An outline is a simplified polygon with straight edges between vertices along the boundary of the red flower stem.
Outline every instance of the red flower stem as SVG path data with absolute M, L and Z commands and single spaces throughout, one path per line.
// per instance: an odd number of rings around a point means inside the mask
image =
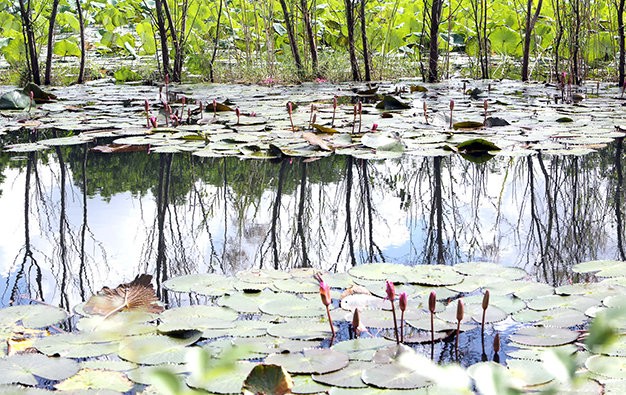
M 399 344 L 400 342 L 398 333 L 398 329 L 396 316 L 395 307 L 392 299 L 391 301 L 392 310 L 394 325 L 394 332 L 396 340 L 396 343 Z
M 431 341 L 433 345 L 434 343 L 434 313 L 431 313 L 430 317 L 431 325 Z
M 405 312 L 403 310 L 401 313 L 401 317 L 400 334 L 400 342 L 404 343 L 404 316 Z
M 461 322 L 460 319 L 457 323 L 456 338 L 455 343 L 455 347 L 457 359 L 458 359 L 458 349 L 459 343 L 460 325 Z
M 335 330 L 333 325 L 333 321 L 332 320 L 330 311 L 329 306 L 326 306 L 327 315 L 329 320 L 330 325 L 332 334 L 332 338 L 334 339 L 335 335 Z

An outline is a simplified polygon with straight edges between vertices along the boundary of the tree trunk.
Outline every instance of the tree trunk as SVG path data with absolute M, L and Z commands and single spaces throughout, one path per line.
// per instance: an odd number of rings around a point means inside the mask
M 167 1 L 162 1 L 162 7 L 166 16 L 168 24 L 168 28 L 172 40 L 172 44 L 174 48 L 174 67 L 170 76 L 173 82 L 181 82 L 183 57 L 181 42 L 179 38 L 178 34 L 174 20 L 170 11 L 169 5 Z M 182 25 L 184 26 L 186 15 L 186 7 L 184 7 L 182 17 Z
M 574 84 L 579 84 L 580 82 L 579 58 L 580 36 L 580 26 L 581 22 L 580 15 L 580 0 L 572 0 L 572 8 L 574 15 L 574 22 L 573 20 L 574 27 L 572 47 L 572 73 L 571 82 Z
M 291 22 L 290 17 L 289 11 L 285 0 L 280 0 L 281 8 L 282 8 L 291 51 L 296 65 L 297 72 L 299 77 L 303 77 L 304 73 L 303 67 L 299 53 L 295 36 Z
M 358 63 L 356 55 L 355 45 L 354 30 L 355 23 L 354 14 L 354 5 L 351 0 L 344 0 L 345 6 L 346 19 L 348 34 L 348 45 L 349 53 L 352 75 L 354 81 L 360 81 L 360 76 Z
M 529 65 L 530 49 L 531 37 L 534 26 L 539 15 L 541 10 L 543 0 L 539 0 L 534 14 L 531 17 L 532 7 L 532 0 L 528 0 L 526 14 L 526 21 L 524 37 L 522 66 L 521 77 L 522 81 L 528 81 L 529 77 Z
M 29 2 L 27 7 L 23 0 L 19 0 L 20 13 L 26 40 L 26 51 L 30 69 L 31 79 L 33 83 L 40 85 L 41 83 L 39 66 L 34 33 L 30 16 L 31 11 Z
M 82 8 L 80 0 L 76 0 L 77 12 L 79 21 L 80 37 L 80 42 L 81 54 L 80 58 L 79 71 L 77 81 L 77 83 L 82 84 L 84 81 L 85 66 L 86 52 L 85 37 L 85 33 L 84 28 L 85 30 Z
M 59 0 L 53 0 L 49 18 L 48 37 L 47 46 L 46 61 L 44 79 L 44 85 L 51 85 L 51 77 L 52 61 L 54 42 L 54 30 L 58 8 Z
M 429 54 L 429 61 L 428 82 L 436 82 L 438 79 L 438 41 L 439 27 L 442 9 L 442 0 L 433 0 L 431 10 L 430 31 Z
M 318 68 L 318 60 L 317 47 L 315 37 L 313 30 L 311 19 L 311 14 L 308 8 L 307 0 L 301 0 L 301 4 L 303 19 L 304 24 L 309 47 L 310 49 L 311 58 L 313 74 L 317 77 L 319 77 Z
M 623 17 L 625 5 L 626 0 L 619 0 L 618 9 L 617 19 L 618 23 L 619 57 L 618 71 L 619 75 L 619 86 L 622 87 L 624 86 L 625 78 L 626 49 L 625 42 L 625 36 L 624 21 Z
M 365 81 L 371 81 L 371 69 L 367 38 L 365 12 L 366 0 L 361 0 L 360 16 L 361 30 L 362 41 L 363 51 L 363 57 L 365 77 Z
M 209 74 L 211 83 L 214 83 L 214 64 L 216 57 L 218 47 L 219 39 L 219 32 L 221 24 L 221 19 L 223 4 L 224 0 L 220 0 L 215 35 L 214 46 L 211 58 L 209 65 Z
M 167 39 L 167 31 L 164 18 L 163 17 L 163 0 L 155 0 L 156 15 L 157 23 L 157 27 L 159 32 L 161 47 L 161 52 L 163 68 L 163 76 L 168 75 L 170 72 L 169 51 Z
M 557 30 L 555 39 L 554 50 L 554 62 L 555 64 L 554 69 L 556 80 L 564 84 L 566 81 L 561 81 L 560 64 L 560 45 L 562 40 L 563 32 L 563 26 L 561 20 L 560 7 L 559 0 L 555 0 L 553 4 L 553 9 L 555 10 L 555 14 L 557 25 Z

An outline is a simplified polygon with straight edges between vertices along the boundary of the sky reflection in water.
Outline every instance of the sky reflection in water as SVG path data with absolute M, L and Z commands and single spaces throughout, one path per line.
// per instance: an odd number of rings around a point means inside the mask
M 204 160 L 186 154 L 164 155 L 137 153 L 106 156 L 85 151 L 81 146 L 15 158 L 2 153 L 4 166 L 0 180 L 0 214 L 4 222 L 0 230 L 0 268 L 3 279 L 1 305 L 23 296 L 70 308 L 104 286 L 115 286 L 145 272 L 155 275 L 157 284 L 175 275 L 200 272 L 234 273 L 251 268 L 311 267 L 339 272 L 359 263 L 387 261 L 411 265 L 434 263 L 452 264 L 470 260 L 487 260 L 526 269 L 534 278 L 554 285 L 583 280 L 570 272 L 572 264 L 595 259 L 626 259 L 624 251 L 623 142 L 617 142 L 601 152 L 583 156 L 553 156 L 497 157 L 484 164 L 475 164 L 458 157 L 405 157 L 400 160 L 366 161 L 337 156 L 309 163 L 288 159 L 280 162 L 244 161 L 235 158 Z

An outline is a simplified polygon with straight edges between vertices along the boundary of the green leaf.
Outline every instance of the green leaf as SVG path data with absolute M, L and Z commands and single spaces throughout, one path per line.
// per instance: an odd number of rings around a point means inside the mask
M 86 369 L 83 369 L 75 375 L 55 385 L 56 390 L 67 391 L 102 390 L 110 390 L 124 392 L 131 390 L 133 388 L 133 384 L 123 373 L 111 371 Z
M 78 370 L 78 363 L 69 359 L 48 357 L 40 354 L 22 354 L 20 355 L 14 355 L 6 358 L 0 359 L 0 384 L 5 384 L 18 383 L 35 386 L 39 383 L 34 376 L 45 378 L 51 380 L 63 380 L 75 374 Z
M 81 52 L 80 47 L 74 42 L 68 39 L 64 39 L 55 42 L 53 52 L 55 55 L 65 57 L 63 56 L 68 56 L 81 57 Z
M 245 395 L 264 394 L 273 394 L 277 395 L 292 394 L 291 390 L 294 384 L 290 375 L 281 366 L 269 364 L 262 364 L 255 366 L 243 383 L 242 393 Z

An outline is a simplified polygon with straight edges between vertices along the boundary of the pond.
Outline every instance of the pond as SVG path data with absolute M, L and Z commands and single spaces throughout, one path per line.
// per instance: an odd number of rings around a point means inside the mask
M 3 278 L 0 306 L 38 302 L 85 314 L 83 303 L 105 286 L 113 288 L 144 273 L 152 275 L 157 297 L 168 308 L 150 330 L 156 341 L 173 342 L 165 333 L 203 328 L 204 347 L 216 352 L 224 347 L 223 336 L 235 331 L 244 339 L 253 331 L 257 347 L 286 338 L 330 347 L 328 324 L 305 322 L 324 313 L 317 297 L 318 287 L 311 275 L 320 271 L 333 288 L 333 313 L 338 331 L 333 350 L 347 352 L 350 323 L 339 305 L 354 303 L 374 309 L 362 314 L 376 339 L 394 338 L 387 311 L 379 318 L 385 279 L 392 279 L 415 307 L 407 315 L 414 347 L 440 362 L 459 361 L 465 368 L 490 358 L 495 335 L 502 336 L 502 359 L 511 367 L 534 351 L 516 350 L 524 345 L 570 345 L 585 326 L 587 308 L 598 308 L 602 298 L 619 293 L 626 253 L 624 215 L 624 114 L 620 90 L 603 84 L 576 88 L 498 81 L 456 81 L 425 86 L 409 81 L 372 86 L 309 84 L 291 87 L 224 85 L 166 87 L 120 86 L 101 81 L 88 85 L 53 90 L 62 101 L 41 104 L 29 112 L 3 111 L 0 164 L 0 268 Z M 466 298 L 468 311 L 460 340 L 461 358 L 451 338 L 432 346 L 423 344 L 423 313 L 429 291 L 437 289 L 437 315 L 451 337 L 457 295 Z M 488 288 L 493 292 L 489 332 L 481 336 L 479 312 L 481 293 Z M 589 261 L 603 261 L 617 272 L 590 295 L 588 284 L 576 289 L 576 283 L 595 282 L 600 265 Z M 361 284 L 377 297 L 347 303 L 337 292 Z M 205 302 L 214 327 L 185 326 L 188 318 Z M 119 357 L 132 363 L 151 365 L 152 350 L 140 358 L 120 352 Z M 38 345 L 48 354 L 57 354 L 54 338 Z M 175 344 L 184 348 L 201 338 L 198 332 Z M 260 292 L 255 303 L 250 292 L 267 286 L 285 292 Z M 80 332 L 94 324 L 94 316 L 78 320 Z M 180 364 L 183 350 L 176 347 L 177 357 L 166 362 Z M 233 327 L 235 319 L 260 322 Z M 535 325 L 554 326 L 547 335 Z M 286 326 L 268 316 L 287 317 Z M 166 96 L 175 110 L 159 104 Z M 80 358 L 73 350 L 61 356 Z M 541 344 L 547 336 L 557 342 Z M 534 333 L 522 334 L 528 325 Z

